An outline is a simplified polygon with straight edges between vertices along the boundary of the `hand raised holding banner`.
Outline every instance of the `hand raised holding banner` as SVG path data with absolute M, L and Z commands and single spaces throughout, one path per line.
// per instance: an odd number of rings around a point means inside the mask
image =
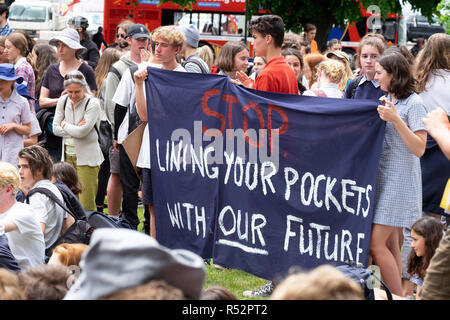
M 389 101 L 385 100 L 381 100 L 383 104 L 378 106 L 377 109 L 381 119 L 385 121 L 394 123 L 395 122 L 399 120 L 400 118 L 393 103 Z
M 248 88 L 254 88 L 255 83 L 254 82 L 254 81 L 243 72 L 241 71 L 237 71 L 236 74 L 237 78 L 243 86 L 247 87 Z

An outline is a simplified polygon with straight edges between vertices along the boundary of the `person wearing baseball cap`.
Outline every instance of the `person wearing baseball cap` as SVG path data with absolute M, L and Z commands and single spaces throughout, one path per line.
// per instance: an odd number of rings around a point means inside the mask
M 128 29 L 128 33 L 127 35 L 128 37 L 132 37 L 134 39 L 142 39 L 147 38 L 145 39 L 150 39 L 150 34 L 146 26 L 142 24 L 134 24 Z
M 110 159 L 111 175 L 108 189 L 115 190 L 108 194 L 108 212 L 113 215 L 118 215 L 120 210 L 120 200 L 122 200 L 122 215 L 132 224 L 133 228 L 137 228 L 139 221 L 137 213 L 138 203 L 138 192 L 140 185 L 140 180 L 135 171 L 134 167 L 121 143 L 140 123 L 136 110 L 133 106 L 135 94 L 135 85 L 132 77 L 131 66 L 135 71 L 135 66 L 147 61 L 150 56 L 148 49 L 150 34 L 146 26 L 142 24 L 133 24 L 128 29 L 126 40 L 129 44 L 130 50 L 125 54 L 118 61 L 113 64 L 107 77 L 105 86 L 104 105 L 107 116 L 114 128 L 113 136 L 114 140 L 113 145 L 109 154 Z M 148 210 L 144 209 L 144 230 L 147 230 L 146 226 L 150 224 L 147 214 Z M 123 192 L 121 196 L 121 188 Z
M 180 53 L 185 59 L 182 65 L 183 65 L 187 72 L 196 73 L 210 73 L 209 68 L 207 64 L 197 53 L 197 49 L 199 45 L 199 33 L 197 29 L 193 24 L 182 26 L 180 29 L 186 37 L 184 44 Z

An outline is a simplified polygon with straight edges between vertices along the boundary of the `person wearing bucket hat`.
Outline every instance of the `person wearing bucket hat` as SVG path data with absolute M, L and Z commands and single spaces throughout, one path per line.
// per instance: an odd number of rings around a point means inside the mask
M 183 65 L 187 72 L 196 73 L 209 73 L 209 68 L 205 61 L 197 54 L 197 50 L 199 43 L 199 33 L 197 29 L 193 24 L 188 24 L 190 25 L 180 27 L 180 29 L 186 37 L 184 44 L 180 53 L 185 59 L 182 65 Z
M 80 44 L 86 48 L 86 52 L 82 54 L 82 59 L 94 69 L 95 69 L 98 63 L 100 57 L 98 48 L 96 44 L 92 41 L 88 32 L 87 31 L 88 25 L 89 27 L 88 19 L 82 16 L 77 16 L 69 19 L 68 25 L 73 28 L 78 32 L 80 39 Z
M 81 274 L 63 300 L 95 300 L 104 298 L 122 290 L 136 287 L 154 280 L 162 280 L 171 286 L 180 289 L 187 299 L 199 299 L 206 276 L 206 271 L 203 259 L 193 252 L 182 249 L 170 249 L 159 244 L 155 239 L 137 231 L 126 229 L 103 229 L 96 229 L 92 235 L 89 248 L 84 252 L 80 262 Z
M 23 135 L 29 135 L 31 126 L 32 115 L 30 111 L 29 105 L 27 100 L 18 94 L 14 84 L 15 82 L 22 83 L 23 78 L 15 75 L 14 70 L 14 65 L 10 64 L 0 64 L 0 160 L 11 163 L 17 167 L 18 163 L 17 153 L 24 147 Z
M 56 37 L 50 40 L 50 44 L 57 47 L 58 58 L 59 62 L 51 65 L 47 68 L 42 80 L 41 89 L 39 99 L 39 104 L 40 108 L 46 108 L 46 112 L 51 114 L 51 119 L 41 128 L 45 135 L 44 146 L 49 152 L 54 162 L 60 161 L 62 157 L 62 142 L 61 138 L 54 135 L 52 129 L 53 116 L 55 112 L 55 108 L 59 98 L 65 93 L 64 82 L 64 78 L 69 72 L 77 70 L 83 74 L 93 94 L 95 94 L 97 90 L 94 71 L 89 65 L 81 62 L 81 54 L 87 50 L 80 44 L 79 36 L 76 30 L 70 28 L 66 28 Z M 46 115 L 43 111 L 41 119 Z

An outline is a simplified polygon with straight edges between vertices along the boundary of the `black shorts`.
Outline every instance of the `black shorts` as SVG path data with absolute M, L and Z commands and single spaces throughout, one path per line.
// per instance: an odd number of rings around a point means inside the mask
M 152 205 L 153 203 L 152 180 L 151 182 L 151 169 L 146 168 L 142 168 L 141 171 L 143 183 L 142 184 L 142 201 L 143 205 Z

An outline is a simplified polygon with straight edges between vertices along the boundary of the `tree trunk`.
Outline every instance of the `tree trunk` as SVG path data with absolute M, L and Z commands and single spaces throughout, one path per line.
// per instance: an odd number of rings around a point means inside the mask
M 311 22 L 317 27 L 317 30 L 315 39 L 318 45 L 318 48 L 320 52 L 324 52 L 325 51 L 327 47 L 327 43 L 328 35 L 331 29 L 332 25 L 329 19 L 324 18 L 324 19 L 319 20 Z M 323 16 L 326 17 L 326 15 Z

